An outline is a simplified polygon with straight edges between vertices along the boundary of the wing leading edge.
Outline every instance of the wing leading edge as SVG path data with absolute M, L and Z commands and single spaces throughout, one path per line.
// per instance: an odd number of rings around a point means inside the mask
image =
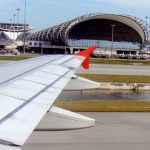
M 36 62 L 36 59 L 24 61 L 12 64 L 2 65 L 0 69 L 4 71 L 2 78 L 0 82 L 0 141 L 0 145 L 15 146 L 22 146 L 40 121 L 48 110 L 52 107 L 52 105 L 57 97 L 61 92 L 72 76 L 75 72 L 74 69 L 79 67 L 89 56 L 89 49 L 93 51 L 96 47 L 94 46 L 84 51 L 85 56 L 83 53 L 75 55 L 57 56 L 45 56 L 38 58 L 38 62 Z M 10 76 L 4 73 L 9 73 L 10 69 L 12 72 Z M 15 70 L 13 70 L 15 66 Z

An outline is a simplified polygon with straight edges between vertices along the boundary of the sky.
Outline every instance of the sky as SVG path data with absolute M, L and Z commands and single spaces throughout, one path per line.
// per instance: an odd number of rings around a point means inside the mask
M 140 18 L 146 21 L 145 16 L 146 16 L 150 17 L 150 3 L 149 0 L 26 0 L 27 5 L 27 9 L 26 21 L 30 26 L 35 27 L 36 30 L 38 30 L 64 22 L 83 15 L 93 13 L 108 13 L 127 14 L 132 15 Z M 15 10 L 20 7 L 20 18 L 19 16 L 20 23 L 23 23 L 24 10 L 24 6 L 25 0 L 0 0 L 0 22 L 10 22 L 11 19 L 14 19 L 13 14 L 18 12 Z M 150 23 L 150 19 L 149 17 L 148 22 L 149 23 Z M 17 16 L 16 19 L 17 21 Z

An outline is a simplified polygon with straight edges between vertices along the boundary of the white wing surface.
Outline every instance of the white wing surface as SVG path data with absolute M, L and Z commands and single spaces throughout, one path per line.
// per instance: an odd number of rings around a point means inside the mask
M 88 64 L 84 61 L 87 61 L 89 54 L 97 47 L 92 47 L 85 51 L 84 55 L 82 53 L 75 56 L 73 55 L 59 55 L 43 56 L 38 58 L 34 58 L 29 60 L 21 61 L 16 63 L 12 63 L 0 66 L 0 127 L 0 143 L 2 147 L 2 145 L 9 146 L 22 146 L 40 121 L 48 110 L 52 107 L 52 105 L 57 97 L 63 89 L 70 79 L 75 72 L 74 69 L 78 67 L 83 63 L 83 67 L 87 68 Z

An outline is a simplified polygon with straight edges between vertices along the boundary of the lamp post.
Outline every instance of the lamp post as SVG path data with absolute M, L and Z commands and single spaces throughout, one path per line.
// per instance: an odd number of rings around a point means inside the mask
M 14 24 L 13 31 L 14 29 L 13 34 L 13 42 L 15 42 L 15 26 L 16 18 L 16 14 L 14 12 L 13 16 L 14 18 L 13 22 L 14 20 Z
M 25 47 L 26 46 L 25 43 L 26 45 L 25 41 L 26 43 L 25 39 L 26 27 L 25 28 L 26 24 L 26 0 L 24 0 L 24 30 L 23 43 L 23 54 L 25 54 Z
M 116 25 L 115 24 L 111 24 L 113 25 L 110 25 L 112 29 L 112 36 L 111 49 L 111 58 L 112 56 L 113 45 L 114 39 L 114 29 Z
M 17 22 L 19 25 L 19 18 L 20 12 L 20 8 L 18 8 L 16 9 L 17 13 L 17 18 L 18 16 L 17 20 L 18 18 Z
M 12 29 L 13 19 L 11 17 L 10 22 L 10 31 L 9 29 L 11 37 L 12 38 L 13 38 L 11 33 Z
M 147 29 L 147 25 L 148 19 L 150 17 L 146 16 L 145 16 L 146 22 L 146 27 Z
M 16 21 L 16 14 L 15 13 L 13 14 L 14 18 L 14 25 Z
M 13 20 L 11 17 L 10 22 L 11 26 L 10 24 L 10 30 L 12 30 L 12 26 Z
M 19 29 L 19 14 L 20 8 L 18 8 L 16 9 L 17 13 L 18 17 L 17 15 L 18 19 L 17 21 L 18 25 L 17 30 Z M 18 30 L 17 32 L 17 39 L 18 37 Z

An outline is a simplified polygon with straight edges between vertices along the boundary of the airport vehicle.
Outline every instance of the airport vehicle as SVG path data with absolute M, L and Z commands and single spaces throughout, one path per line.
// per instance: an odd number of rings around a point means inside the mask
M 12 43 L 8 43 L 10 44 L 6 43 L 4 44 L 3 42 L 2 46 L 0 43 L 0 54 L 5 55 L 20 55 L 20 53 L 17 49 L 17 45 Z
M 49 115 L 53 121 L 48 125 L 48 130 L 65 130 L 83 128 L 94 126 L 95 120 L 72 112 L 59 108 L 53 106 L 54 101 L 74 74 L 76 69 L 82 64 L 85 69 L 89 69 L 89 57 L 92 52 L 98 47 L 96 45 L 74 55 L 47 55 L 18 62 L 1 65 L 0 68 L 1 75 L 0 82 L 0 150 L 20 150 L 32 132 L 36 127 L 45 114 Z

